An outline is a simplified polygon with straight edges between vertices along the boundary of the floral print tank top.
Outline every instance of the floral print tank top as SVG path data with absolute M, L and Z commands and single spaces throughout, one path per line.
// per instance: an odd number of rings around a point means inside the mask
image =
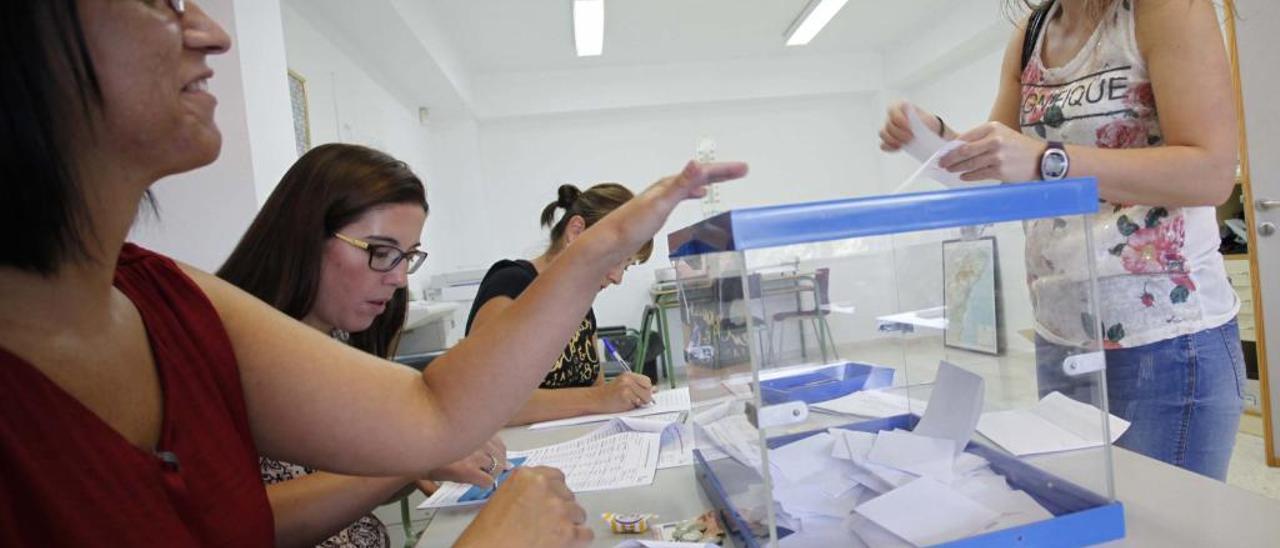
M 1240 306 L 1227 278 L 1222 257 L 1218 252 L 1219 236 L 1213 207 L 1167 207 L 1158 205 L 1103 203 L 1087 228 L 1093 240 L 1101 318 L 1096 318 L 1080 296 L 1089 257 L 1083 256 L 1085 231 L 1080 229 L 1081 219 L 1045 219 L 1028 223 L 1025 257 L 1029 284 L 1039 334 L 1054 343 L 1080 345 L 1092 340 L 1099 327 L 1105 348 L 1135 347 L 1203 330 L 1231 321 Z M 1050 69 L 1043 64 L 1041 52 L 1045 32 L 1041 31 L 1031 57 L 1021 75 L 1020 125 L 1022 133 L 1045 140 L 1105 148 L 1141 148 L 1164 144 L 1151 81 L 1135 40 L 1133 0 L 1116 0 L 1106 12 L 1092 36 L 1068 64 Z M 1057 15 L 1060 5 L 1052 6 L 1048 21 Z

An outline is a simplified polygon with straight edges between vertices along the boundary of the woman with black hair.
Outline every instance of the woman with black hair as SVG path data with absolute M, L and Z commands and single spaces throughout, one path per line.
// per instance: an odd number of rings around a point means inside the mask
M 588 311 L 539 387 L 520 410 L 511 418 L 510 424 L 516 425 L 596 413 L 611 413 L 630 410 L 652 401 L 652 384 L 648 377 L 626 371 L 607 383 L 597 353 L 597 326 L 594 310 Z M 466 326 L 468 334 L 480 328 L 502 314 L 526 288 L 589 228 L 634 197 L 632 191 L 617 183 L 601 183 L 582 190 L 571 184 L 560 185 L 556 199 L 543 208 L 540 223 L 550 230 L 550 243 L 542 254 L 531 260 L 503 260 L 493 264 L 480 283 Z M 633 265 L 647 260 L 652 248 L 652 241 L 644 244 L 635 256 L 626 258 L 611 269 L 600 282 L 599 290 L 621 283 L 626 270 Z M 557 221 L 556 213 L 559 209 L 564 211 Z

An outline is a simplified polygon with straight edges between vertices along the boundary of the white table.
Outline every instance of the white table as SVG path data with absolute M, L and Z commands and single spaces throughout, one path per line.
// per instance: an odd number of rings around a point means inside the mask
M 1106 546 L 1175 547 L 1209 547 L 1213 546 L 1250 547 L 1280 546 L 1280 502 L 1212 480 L 1116 447 L 1114 457 L 1117 497 L 1125 506 L 1127 537 Z M 577 499 L 587 512 L 589 524 L 595 533 L 593 546 L 608 548 L 632 536 L 612 534 L 599 515 L 604 512 L 649 512 L 659 514 L 658 522 L 686 519 L 711 509 L 711 505 L 695 479 L 693 469 L 689 466 L 658 471 L 653 484 L 649 486 L 580 494 Z M 474 509 L 438 511 L 418 543 L 418 548 L 450 546 L 479 510 Z M 583 435 L 598 424 L 534 431 L 519 427 L 505 429 L 501 434 L 509 449 L 520 450 L 559 442 Z M 415 519 L 425 513 L 415 509 Z

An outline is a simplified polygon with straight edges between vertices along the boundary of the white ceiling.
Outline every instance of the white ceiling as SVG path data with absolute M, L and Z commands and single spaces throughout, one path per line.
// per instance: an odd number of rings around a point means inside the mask
M 808 0 L 605 0 L 606 22 L 604 53 L 601 57 L 578 58 L 574 52 L 571 17 L 572 0 L 426 0 L 470 73 L 521 72 L 601 67 L 709 62 L 731 59 L 878 51 L 937 25 L 957 3 L 949 0 L 851 0 L 809 46 L 785 47 L 784 33 Z

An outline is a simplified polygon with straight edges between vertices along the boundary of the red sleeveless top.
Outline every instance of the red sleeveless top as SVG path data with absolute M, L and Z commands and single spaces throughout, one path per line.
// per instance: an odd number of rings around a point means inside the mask
M 126 243 L 119 259 L 113 284 L 134 303 L 145 324 L 163 393 L 163 419 L 158 447 L 151 453 L 139 449 L 28 363 L 0 347 L 0 546 L 269 546 L 274 543 L 273 518 L 259 474 L 257 454 L 250 432 L 237 366 L 230 341 L 210 300 L 170 259 Z

